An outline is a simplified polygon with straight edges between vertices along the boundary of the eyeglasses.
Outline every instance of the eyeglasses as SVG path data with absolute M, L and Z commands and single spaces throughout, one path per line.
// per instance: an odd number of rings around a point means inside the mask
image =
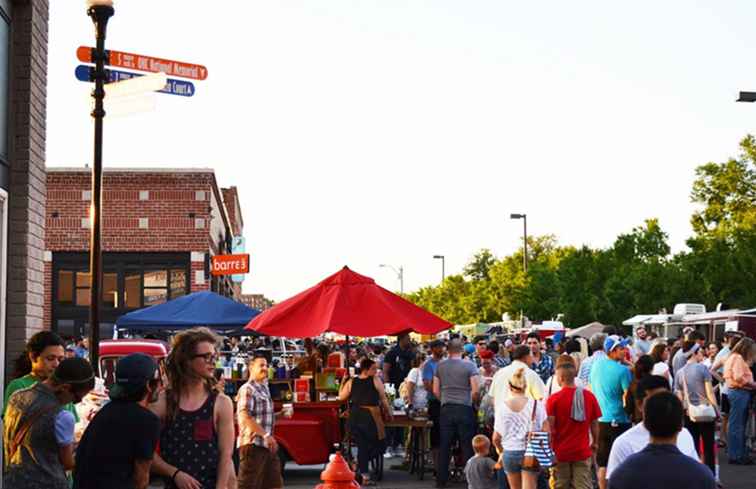
M 192 359 L 202 358 L 204 359 L 206 363 L 214 363 L 219 357 L 220 356 L 213 352 L 209 352 L 201 354 L 196 354 L 192 356 Z

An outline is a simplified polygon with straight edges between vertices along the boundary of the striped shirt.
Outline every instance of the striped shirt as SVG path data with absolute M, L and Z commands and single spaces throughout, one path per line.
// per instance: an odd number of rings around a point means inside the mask
M 263 438 L 244 423 L 242 421 L 242 412 L 246 412 L 267 433 L 272 434 L 274 425 L 275 417 L 274 407 L 267 382 L 263 383 L 254 382 L 250 380 L 241 387 L 239 391 L 237 403 L 237 413 L 239 428 L 238 445 L 239 447 L 251 444 L 265 447 Z

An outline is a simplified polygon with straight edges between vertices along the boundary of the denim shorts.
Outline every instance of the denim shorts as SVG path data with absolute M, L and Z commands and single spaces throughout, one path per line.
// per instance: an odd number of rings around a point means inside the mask
M 503 468 L 505 472 L 510 473 L 518 473 L 528 469 L 523 469 L 522 465 L 524 457 L 525 451 L 523 450 L 511 451 L 513 450 L 505 450 L 503 456 Z

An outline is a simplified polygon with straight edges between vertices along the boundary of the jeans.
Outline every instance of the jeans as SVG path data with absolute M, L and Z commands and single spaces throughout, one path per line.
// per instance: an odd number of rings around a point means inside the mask
M 746 458 L 746 439 L 745 435 L 747 416 L 751 395 L 751 391 L 742 389 L 730 389 L 728 395 L 730 406 L 730 411 L 728 421 L 728 457 L 730 461 L 739 461 Z
M 473 455 L 472 440 L 475 434 L 475 420 L 473 407 L 459 404 L 446 404 L 441 407 L 440 422 L 440 443 L 438 459 L 437 481 L 441 483 L 449 482 L 449 466 L 453 442 L 457 439 L 459 440 L 462 454 L 462 459 L 460 467 L 464 467 L 467 461 Z
M 714 440 L 715 422 L 693 422 L 687 415 L 685 418 L 685 426 L 691 434 L 695 445 L 696 452 L 700 455 L 701 445 L 703 445 L 703 458 L 704 464 L 708 466 L 712 472 L 712 475 L 716 475 L 715 470 Z

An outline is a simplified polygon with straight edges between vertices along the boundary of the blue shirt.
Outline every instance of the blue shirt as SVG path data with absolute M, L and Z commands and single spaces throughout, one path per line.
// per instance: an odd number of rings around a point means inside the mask
M 630 456 L 615 469 L 608 482 L 608 489 L 665 489 L 674 488 L 697 489 L 715 489 L 716 485 L 712 472 L 707 466 L 683 454 L 676 446 L 648 444 L 642 451 Z
M 581 363 L 578 376 L 586 385 L 590 383 L 590 379 L 591 367 L 594 362 L 601 358 L 607 357 L 603 350 L 596 350 L 591 356 L 587 358 Z
M 591 369 L 590 380 L 591 389 L 598 400 L 602 414 L 598 421 L 605 422 L 630 423 L 629 418 L 623 407 L 623 399 L 624 393 L 630 386 L 632 379 L 631 371 L 626 365 L 606 357 L 595 361 Z
M 422 379 L 424 382 L 427 381 L 432 383 L 439 364 L 441 360 L 435 360 L 431 355 L 427 360 L 423 366 L 422 373 Z M 427 394 L 429 400 L 437 400 L 432 391 L 428 391 Z

